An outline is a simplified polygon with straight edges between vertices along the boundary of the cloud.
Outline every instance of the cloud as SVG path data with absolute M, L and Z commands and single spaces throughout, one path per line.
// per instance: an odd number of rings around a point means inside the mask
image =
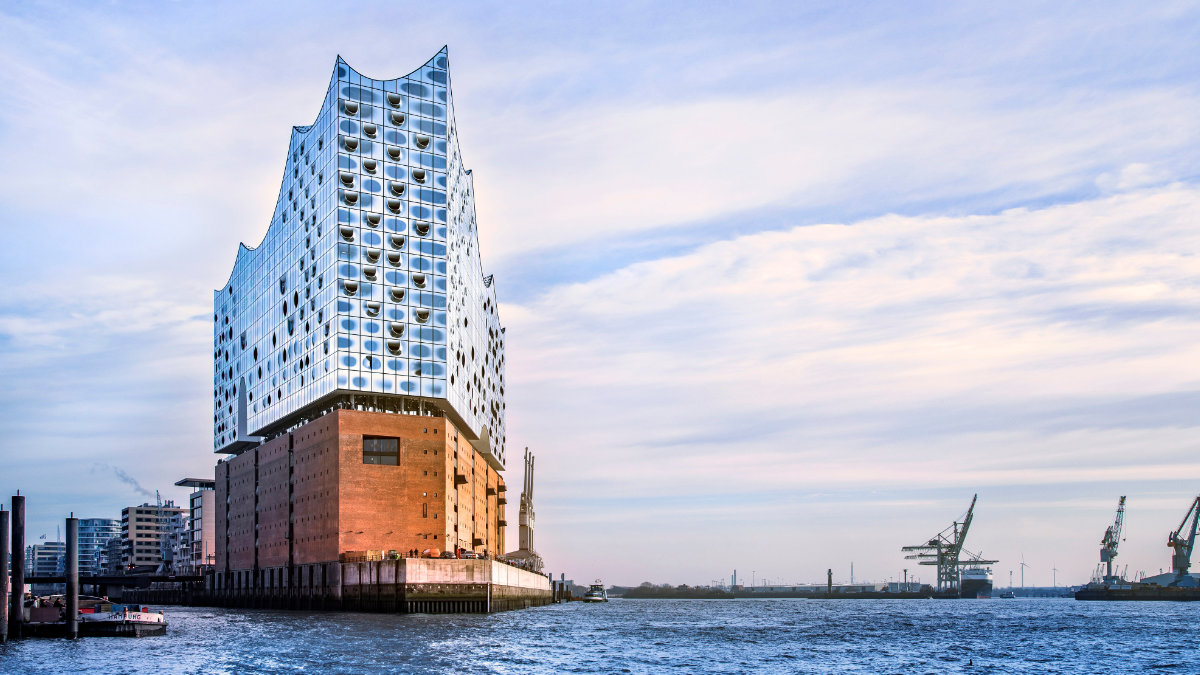
M 855 218 L 885 212 L 981 213 L 1037 202 L 1071 202 L 1100 190 L 1113 192 L 1166 183 L 1173 177 L 1188 175 L 1199 149 L 1200 126 L 1190 112 L 1199 102 L 1195 88 L 1164 85 L 1106 92 L 1066 90 L 1032 96 L 1013 106 L 1013 89 L 972 80 L 946 82 L 912 76 L 889 82 L 830 83 L 783 91 L 730 91 L 720 86 L 696 90 L 679 99 L 634 105 L 620 98 L 581 110 L 514 109 L 499 120 L 484 117 L 468 159 L 484 179 L 476 180 L 484 243 L 493 265 L 505 265 L 532 249 L 564 251 L 586 247 L 607 252 L 617 241 L 633 246 L 659 230 L 708 227 L 706 234 L 724 239 L 749 228 L 746 212 L 768 208 L 836 218 Z
M 751 235 L 706 245 L 684 255 L 632 265 L 600 278 L 553 289 L 529 303 L 501 307 L 508 328 L 510 433 L 542 454 L 541 504 L 558 517 L 550 537 L 570 559 L 581 529 L 611 530 L 634 513 L 662 527 L 737 540 L 737 526 L 703 517 L 707 509 L 736 509 L 749 497 L 776 524 L 791 491 L 831 488 L 863 491 L 904 489 L 906 499 L 922 492 L 986 490 L 988 507 L 1016 491 L 1073 490 L 1070 486 L 1118 485 L 1117 490 L 1200 479 L 1196 438 L 1200 351 L 1200 241 L 1191 217 L 1200 206 L 1200 189 L 1178 185 L 1040 209 L 1016 209 L 993 215 L 957 217 L 881 217 L 846 225 L 827 224 Z
M 1140 188 L 1164 182 L 1170 179 L 1171 175 L 1169 172 L 1156 168 L 1144 163 L 1133 163 L 1123 167 L 1116 173 L 1108 172 L 1101 174 L 1095 181 L 1097 186 L 1102 190 L 1107 192 L 1124 191 Z

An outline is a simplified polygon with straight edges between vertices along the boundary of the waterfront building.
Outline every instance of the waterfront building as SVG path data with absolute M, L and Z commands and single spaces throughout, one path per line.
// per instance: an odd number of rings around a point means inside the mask
M 173 501 L 167 501 L 161 504 L 153 504 L 145 503 L 139 506 L 132 506 L 122 509 L 121 528 L 121 565 L 123 570 L 157 571 L 165 558 L 163 548 L 166 536 L 180 520 L 186 516 L 186 509 L 175 506 Z
M 65 550 L 65 542 L 55 541 L 46 541 L 26 547 L 26 574 L 34 576 L 55 576 L 64 574 Z M 64 592 L 65 584 L 53 584 L 37 583 L 31 585 L 31 592 L 41 595 Z
M 96 554 L 97 568 L 101 570 L 103 575 L 117 575 L 122 573 L 125 568 L 123 561 L 123 540 L 121 536 L 116 536 L 109 540 L 102 551 Z
M 119 537 L 121 533 L 121 524 L 118 519 L 96 518 L 79 519 L 78 543 L 79 549 L 79 575 L 92 575 L 102 573 L 106 547 L 109 541 L 115 537 Z
M 187 508 L 179 511 L 167 514 L 163 524 L 163 530 L 160 545 L 161 558 L 157 570 L 158 574 L 177 574 L 190 566 L 190 553 L 191 549 L 190 532 L 190 524 Z
M 63 557 L 65 553 L 65 543 L 58 541 L 46 541 L 27 547 L 27 568 L 32 575 L 39 576 L 51 576 L 63 573 Z
M 253 248 L 240 246 L 228 283 L 214 294 L 214 451 L 228 455 L 215 469 L 216 565 L 226 582 L 244 586 L 282 579 L 297 566 L 412 551 L 465 549 L 492 556 L 504 553 L 503 470 L 505 461 L 504 340 L 492 277 L 482 273 L 470 171 L 463 166 L 454 119 L 446 49 L 404 77 L 379 81 L 360 74 L 339 57 L 314 123 L 292 129 L 278 200 L 262 242 Z
M 176 557 L 176 572 L 183 574 L 199 574 L 214 567 L 215 563 L 215 522 L 216 518 L 215 501 L 215 483 L 214 479 L 192 478 L 185 478 L 175 483 L 177 486 L 194 488 L 188 499 L 189 509 L 188 530 L 186 536 L 181 538 L 186 544 Z

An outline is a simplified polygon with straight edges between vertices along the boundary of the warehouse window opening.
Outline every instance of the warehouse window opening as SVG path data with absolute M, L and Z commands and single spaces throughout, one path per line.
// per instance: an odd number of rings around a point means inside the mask
M 363 464 L 398 466 L 398 438 L 393 438 L 363 436 Z

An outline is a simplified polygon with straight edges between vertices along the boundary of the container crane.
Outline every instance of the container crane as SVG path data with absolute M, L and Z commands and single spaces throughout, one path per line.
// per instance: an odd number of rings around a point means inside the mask
M 1114 522 L 1107 529 L 1101 542 L 1100 559 L 1106 566 L 1106 572 L 1104 578 L 1104 583 L 1113 583 L 1119 580 L 1113 573 L 1113 560 L 1118 554 L 1118 549 L 1121 538 L 1125 508 L 1126 496 L 1120 496 Z
M 960 586 L 960 559 L 963 553 L 963 544 L 973 518 L 973 511 L 977 498 L 977 493 L 973 498 L 970 506 L 961 521 L 955 521 L 948 527 L 923 544 L 902 547 L 902 551 L 910 553 L 904 559 L 917 560 L 919 565 L 937 566 L 937 587 L 939 591 L 957 590 Z M 979 555 L 967 552 L 970 562 L 975 565 L 992 564 L 998 561 L 984 560 Z
M 1192 587 L 1198 584 L 1188 573 L 1190 566 L 1190 559 L 1200 519 L 1200 495 L 1193 500 L 1188 511 L 1183 518 L 1179 527 L 1169 535 L 1167 546 L 1173 549 L 1172 560 L 1172 569 L 1175 578 L 1169 586 L 1183 586 Z M 1192 520 L 1189 528 L 1188 520 Z

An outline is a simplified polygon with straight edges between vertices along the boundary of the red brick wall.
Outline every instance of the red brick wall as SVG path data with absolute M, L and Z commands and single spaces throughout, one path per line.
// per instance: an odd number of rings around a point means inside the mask
M 284 566 L 288 564 L 289 478 L 289 436 L 285 435 L 276 438 L 258 447 L 255 451 L 258 455 L 258 564 L 260 568 Z
M 395 550 L 401 552 L 411 549 L 446 548 L 442 525 L 446 516 L 446 495 L 443 463 L 445 448 L 444 439 L 447 423 L 443 418 L 338 410 L 339 458 L 339 551 L 372 550 Z M 399 438 L 399 466 L 363 464 L 363 435 Z
M 338 560 L 338 436 L 336 415 L 330 413 L 295 430 L 293 436 L 295 463 L 293 505 L 295 548 L 295 564 L 305 564 Z
M 228 460 L 229 482 L 228 556 L 230 569 L 237 570 L 252 569 L 254 560 L 254 492 L 255 488 L 254 471 L 254 452 L 247 452 Z
M 467 482 L 456 485 L 454 502 L 457 506 L 457 527 L 456 537 L 459 546 L 468 549 L 472 548 L 471 543 L 474 527 L 475 502 L 472 481 L 472 474 L 474 447 L 459 433 L 459 439 L 456 444 L 456 452 L 451 470 L 453 475 L 459 475 L 465 478 Z
M 453 549 L 456 544 L 493 555 L 505 552 L 503 534 L 497 527 L 499 513 L 496 494 L 486 494 L 503 480 L 445 418 L 340 410 L 319 418 L 265 444 L 217 466 L 217 512 L 218 564 L 222 566 L 227 555 L 232 570 L 250 570 L 254 563 L 255 458 L 258 463 L 258 567 L 279 567 L 288 564 L 288 525 L 291 517 L 293 564 L 306 564 L 335 561 L 343 551 Z M 363 464 L 363 435 L 399 438 L 399 466 Z M 224 547 L 225 472 L 229 479 L 229 548 Z M 467 477 L 467 483 L 455 486 L 455 470 Z M 485 543 L 472 547 L 475 537 Z
M 213 544 L 215 548 L 215 563 L 217 571 L 224 571 L 227 560 L 227 548 L 225 544 L 226 532 L 226 508 L 228 493 L 226 489 L 226 482 L 228 475 L 228 462 L 221 462 L 216 465 L 215 472 L 215 493 L 214 508 L 202 514 L 205 523 L 212 521 L 215 527 Z

